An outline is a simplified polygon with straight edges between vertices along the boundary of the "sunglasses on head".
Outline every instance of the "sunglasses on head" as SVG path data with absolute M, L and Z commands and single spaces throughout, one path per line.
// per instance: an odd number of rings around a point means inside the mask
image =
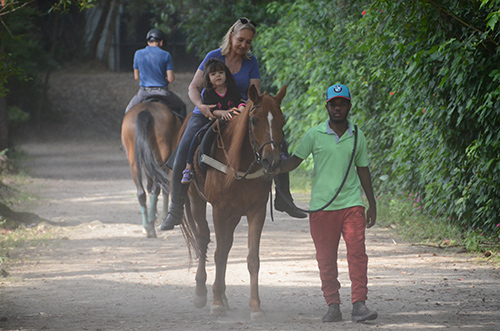
M 254 22 L 246 18 L 240 18 L 239 21 L 240 23 L 245 24 L 250 24 L 254 26 L 255 28 L 257 27 L 257 23 Z

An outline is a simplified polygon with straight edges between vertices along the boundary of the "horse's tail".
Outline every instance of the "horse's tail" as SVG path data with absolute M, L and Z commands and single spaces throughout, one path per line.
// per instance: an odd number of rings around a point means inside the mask
M 184 211 L 185 211 L 185 217 L 182 223 L 182 231 L 183 235 L 188 247 L 189 257 L 189 265 L 193 264 L 192 263 L 193 257 L 193 250 L 195 254 L 195 258 L 206 260 L 207 258 L 206 254 L 206 250 L 201 250 L 202 244 L 198 241 L 203 239 L 197 236 L 198 230 L 197 225 L 191 212 L 190 204 L 190 200 L 186 199 Z M 211 239 L 205 238 L 209 241 Z
M 154 118 L 149 110 L 143 110 L 137 116 L 136 121 L 134 141 L 135 141 L 135 160 L 138 170 L 138 182 L 142 184 L 142 170 L 143 168 L 147 175 L 160 185 L 164 190 L 168 191 L 170 180 L 168 176 L 162 168 L 157 162 L 151 146 L 151 141 L 149 132 L 154 132 Z

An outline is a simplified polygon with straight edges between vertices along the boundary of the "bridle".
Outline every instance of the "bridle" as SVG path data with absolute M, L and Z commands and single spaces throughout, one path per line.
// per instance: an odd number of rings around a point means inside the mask
M 251 114 L 256 107 L 257 106 L 252 106 L 249 113 L 249 121 L 248 119 L 249 127 L 248 126 L 249 133 L 251 146 L 254 153 L 254 162 L 251 164 L 253 165 L 257 164 L 262 165 L 261 160 L 262 162 L 262 152 L 265 146 L 267 145 L 271 145 L 277 148 L 281 154 L 281 144 L 274 140 L 269 140 L 263 143 L 263 144 L 259 146 L 254 136 L 252 128 L 252 116 Z
M 281 154 L 281 145 L 276 141 L 272 139 L 264 142 L 260 147 L 254 136 L 252 128 L 252 112 L 257 106 L 253 105 L 249 112 L 248 124 L 248 129 L 251 147 L 254 155 L 254 159 L 247 169 L 243 175 L 239 175 L 237 170 L 230 164 L 228 164 L 234 175 L 235 179 L 239 180 L 246 179 L 256 165 L 262 165 L 262 152 L 265 146 L 270 144 L 278 148 L 278 149 Z M 223 150 L 227 160 L 229 160 L 228 154 L 222 140 L 221 132 L 220 131 L 220 127 L 218 127 L 218 137 L 219 147 Z

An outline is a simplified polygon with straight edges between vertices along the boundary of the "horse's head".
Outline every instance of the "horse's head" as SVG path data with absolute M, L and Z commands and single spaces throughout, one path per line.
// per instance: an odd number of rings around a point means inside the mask
M 282 101 L 286 93 L 286 84 L 281 88 L 277 95 L 273 97 L 266 92 L 260 95 L 253 84 L 249 89 L 248 93 L 249 99 L 253 102 L 253 106 L 250 112 L 249 119 L 249 127 L 251 144 L 256 156 L 259 160 L 265 173 L 271 174 L 275 172 L 281 160 L 281 146 L 283 138 L 283 127 L 285 120 L 280 107 Z

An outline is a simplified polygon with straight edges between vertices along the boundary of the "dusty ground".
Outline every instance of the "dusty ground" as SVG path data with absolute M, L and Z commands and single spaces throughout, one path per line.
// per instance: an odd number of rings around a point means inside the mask
M 137 88 L 131 74 L 90 72 L 78 73 L 59 73 L 52 76 L 51 102 L 67 113 L 67 121 L 43 130 L 26 131 L 18 143 L 28 156 L 24 165 L 32 176 L 30 187 L 41 198 L 33 211 L 43 217 L 59 224 L 60 239 L 27 253 L 21 261 L 9 269 L 10 277 L 1 279 L 0 288 L 0 329 L 5 330 L 330 330 L 367 330 L 376 329 L 405 330 L 442 329 L 500 330 L 500 270 L 465 254 L 402 243 L 386 229 L 377 226 L 367 231 L 367 243 L 369 255 L 369 306 L 379 311 L 379 319 L 367 324 L 353 324 L 350 320 L 350 294 L 344 247 L 341 247 L 340 266 L 343 322 L 332 324 L 320 323 L 326 308 L 321 294 L 319 278 L 307 221 L 287 218 L 286 214 L 275 212 L 275 223 L 268 219 L 263 232 L 261 251 L 260 287 L 262 306 L 268 318 L 260 322 L 251 321 L 248 306 L 249 278 L 246 266 L 246 220 L 239 225 L 227 272 L 227 293 L 232 309 L 225 318 L 211 318 L 208 307 L 196 310 L 191 303 L 194 286 L 194 267 L 189 269 L 187 249 L 180 231 L 159 232 L 159 239 L 148 239 L 142 234 L 139 209 L 124 153 L 120 151 L 119 130 L 123 110 Z M 171 88 L 187 101 L 186 86 L 193 74 L 179 74 Z M 208 269 L 209 285 L 214 277 L 213 254 L 215 243 L 210 244 Z

